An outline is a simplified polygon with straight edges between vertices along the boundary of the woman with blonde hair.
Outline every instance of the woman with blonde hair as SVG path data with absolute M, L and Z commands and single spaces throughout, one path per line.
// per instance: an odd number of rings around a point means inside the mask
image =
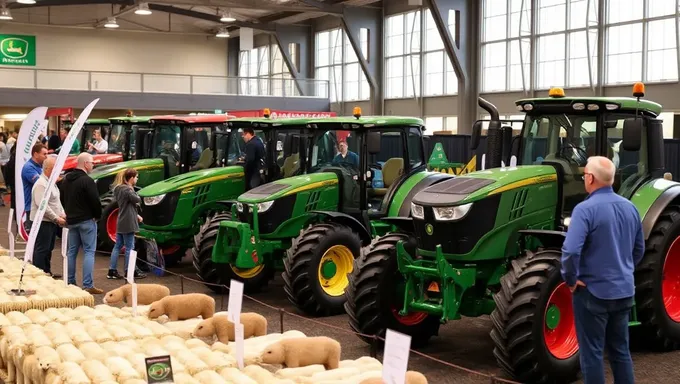
M 135 233 L 139 231 L 139 223 L 143 218 L 137 214 L 137 205 L 141 203 L 141 199 L 135 191 L 134 186 L 137 182 L 138 178 L 138 172 L 132 168 L 128 168 L 117 175 L 113 184 L 113 190 L 114 200 L 118 205 L 118 213 L 116 235 L 116 241 L 111 254 L 110 265 L 107 277 L 109 279 L 119 279 L 124 277 L 117 272 L 118 257 L 122 247 L 125 246 L 125 257 L 124 272 L 127 271 L 130 252 L 134 247 Z M 147 277 L 138 268 L 135 268 L 134 279 L 140 279 Z

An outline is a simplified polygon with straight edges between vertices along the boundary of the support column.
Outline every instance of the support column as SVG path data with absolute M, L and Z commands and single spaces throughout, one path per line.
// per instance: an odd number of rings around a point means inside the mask
M 356 55 L 358 57 L 359 63 L 366 77 L 371 89 L 371 115 L 379 115 L 383 114 L 383 69 L 384 65 L 383 42 L 383 19 L 381 9 L 363 8 L 347 6 L 343 8 L 342 18 L 343 28 Z M 368 57 L 365 57 L 361 49 L 360 32 L 364 28 L 368 30 Z
M 481 2 L 474 0 L 425 0 L 428 6 L 444 44 L 445 49 L 451 61 L 458 80 L 458 133 L 465 134 L 471 133 L 473 123 L 477 118 L 477 100 L 479 93 L 479 73 L 480 47 L 479 40 L 481 20 L 479 12 Z M 454 26 L 453 36 L 449 28 L 450 23 Z
M 240 94 L 240 89 L 238 77 L 239 73 L 240 42 L 238 37 L 228 38 L 227 47 L 227 73 L 228 77 L 227 82 L 227 94 Z
M 311 31 L 309 27 L 292 26 L 277 24 L 273 35 L 276 40 L 281 52 L 282 57 L 294 80 L 297 88 L 302 96 L 311 96 L 315 95 L 314 82 L 306 81 L 302 79 L 313 79 L 309 63 Z M 295 59 L 291 54 L 289 48 L 291 44 L 295 45 L 297 52 L 297 56 Z

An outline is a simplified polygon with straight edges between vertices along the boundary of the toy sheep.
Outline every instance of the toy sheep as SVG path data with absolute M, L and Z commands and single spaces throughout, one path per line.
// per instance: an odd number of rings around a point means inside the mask
M 71 361 L 79 364 L 86 359 L 84 354 L 77 348 L 72 344 L 64 344 L 56 347 L 56 351 L 59 355 L 62 361 Z
M 137 378 L 141 378 L 138 372 L 134 369 L 132 365 L 129 361 L 122 357 L 116 356 L 106 358 L 105 365 L 115 377 L 117 381 L 125 381 L 131 379 Z
M 286 367 L 293 368 L 317 364 L 323 364 L 325 368 L 329 370 L 338 368 L 341 354 L 341 344 L 332 338 L 323 337 L 316 337 L 294 338 L 281 340 L 266 347 L 260 357 L 263 363 L 270 364 L 285 364 Z
M 116 381 L 113 375 L 110 371 L 101 361 L 97 360 L 88 360 L 81 363 L 81 367 L 83 370 L 92 381 L 92 383 L 97 384 L 101 383 L 106 382 Z
M 223 369 L 219 372 L 221 376 L 229 382 L 232 382 L 242 384 L 259 384 L 255 380 L 251 378 L 247 375 L 243 373 L 237 368 L 232 367 L 228 367 Z
M 148 317 L 154 319 L 166 314 L 170 321 L 174 321 L 190 319 L 200 316 L 204 319 L 210 318 L 214 315 L 215 309 L 215 299 L 205 294 L 194 293 L 168 296 L 152 303 L 149 310 Z
M 207 337 L 211 337 L 216 334 L 218 339 L 222 343 L 227 344 L 231 341 L 235 340 L 234 324 L 228 320 L 227 316 L 215 316 L 199 323 L 192 333 L 193 336 L 202 338 Z M 267 332 L 267 321 L 265 317 L 256 313 L 242 313 L 240 316 L 241 324 L 243 324 L 244 338 L 245 339 L 255 336 L 264 336 Z
M 165 286 L 158 284 L 137 284 L 137 305 L 148 305 L 165 297 L 170 295 L 170 290 Z M 132 304 L 132 284 L 127 284 L 106 293 L 102 301 L 107 304 L 116 304 L 122 301 L 129 304 Z
M 210 370 L 206 370 L 194 375 L 194 378 L 198 380 L 201 384 L 229 384 L 233 382 L 227 381 L 221 376 L 214 371 Z
M 47 346 L 43 346 L 36 349 L 34 355 L 36 358 L 38 366 L 41 370 L 46 371 L 52 368 L 56 368 L 61 362 L 61 358 L 59 354 L 56 350 L 51 347 Z
M 79 365 L 73 362 L 66 361 L 61 363 L 58 369 L 59 376 L 60 376 L 65 384 L 91 384 L 91 382 L 87 375 Z

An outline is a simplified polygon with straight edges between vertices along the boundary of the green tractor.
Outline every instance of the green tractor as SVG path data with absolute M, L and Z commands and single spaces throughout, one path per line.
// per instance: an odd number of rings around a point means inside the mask
M 247 292 L 259 290 L 271 280 L 275 270 L 282 268 L 286 294 L 289 300 L 306 313 L 319 316 L 334 314 L 343 310 L 344 292 L 353 263 L 363 245 L 368 245 L 374 237 L 391 231 L 394 227 L 383 219 L 409 216 L 411 196 L 440 179 L 453 177 L 444 173 L 427 171 L 422 132 L 424 128 L 422 119 L 403 117 L 361 117 L 360 111 L 355 111 L 354 117 L 340 117 L 309 121 L 313 134 L 304 165 L 307 174 L 276 181 L 251 190 L 240 196 L 232 209 L 233 219 L 222 221 L 216 229 L 200 238 L 195 248 L 203 250 L 201 263 L 207 264 L 207 256 L 211 255 L 210 268 L 199 269 L 199 277 L 210 283 L 229 285 L 230 278 L 242 281 Z M 339 144 L 348 148 L 346 156 L 338 152 Z
M 636 303 L 629 322 L 649 342 L 663 348 L 675 348 L 680 340 L 680 307 L 675 288 L 680 278 L 680 199 L 680 185 L 664 172 L 663 135 L 660 104 L 644 100 L 644 85 L 634 86 L 634 98 L 616 97 L 565 97 L 562 89 L 551 89 L 548 98 L 523 99 L 516 102 L 517 109 L 526 114 L 521 136 L 503 141 L 497 110 L 492 115 L 488 139 L 494 149 L 506 147 L 512 140 L 518 141 L 517 166 L 501 167 L 501 162 L 509 163 L 498 149 L 486 155 L 490 168 L 450 179 L 416 193 L 411 202 L 411 219 L 402 220 L 399 230 L 387 234 L 365 248 L 349 277 L 346 308 L 352 329 L 362 334 L 383 337 L 387 328 L 410 335 L 414 346 L 423 346 L 447 320 L 490 315 L 492 326 L 491 337 L 497 362 L 509 375 L 523 382 L 572 382 L 579 374 L 579 350 L 574 323 L 571 294 L 560 275 L 561 249 L 573 208 L 587 196 L 583 181 L 585 164 L 590 155 L 608 156 L 616 166 L 614 190 L 632 202 L 641 214 L 647 252 L 636 270 Z M 473 145 L 478 143 L 481 126 L 477 123 L 473 132 Z M 372 336 L 361 336 L 367 342 L 373 342 Z
M 147 186 L 138 192 L 143 201 L 141 214 L 144 219 L 138 237 L 144 240 L 147 259 L 160 268 L 154 268 L 154 273 L 162 273 L 162 268 L 176 264 L 195 243 L 194 237 L 209 232 L 210 223 L 228 217 L 233 200 L 246 190 L 242 159 L 245 143 L 239 131 L 250 126 L 262 140 L 266 148 L 266 160 L 262 176 L 266 182 L 299 174 L 299 150 L 305 146 L 300 142 L 304 140 L 307 119 L 270 119 L 268 115 L 264 118 L 243 118 L 231 120 L 226 124 L 205 128 L 206 141 L 200 141 L 210 153 L 203 152 L 199 161 L 203 165 L 195 170 Z M 185 166 L 182 171 L 194 170 Z

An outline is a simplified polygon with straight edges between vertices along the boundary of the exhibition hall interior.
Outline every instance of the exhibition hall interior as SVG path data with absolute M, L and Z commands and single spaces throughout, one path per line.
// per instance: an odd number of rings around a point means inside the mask
M 680 374 L 680 264 L 680 5 L 677 0 L 73 0 L 0 0 L 0 382 L 11 384 L 225 384 L 672 383 Z

